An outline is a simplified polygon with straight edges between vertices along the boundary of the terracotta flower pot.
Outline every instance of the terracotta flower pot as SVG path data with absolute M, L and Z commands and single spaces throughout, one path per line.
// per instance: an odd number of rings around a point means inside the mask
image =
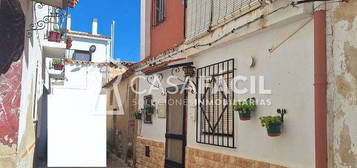
M 78 0 L 68 0 L 68 5 L 70 8 L 74 8 L 78 3 Z
M 61 38 L 61 33 L 59 32 L 50 31 L 48 37 L 48 41 L 56 42 L 60 42 Z
M 55 70 L 63 70 L 64 66 L 63 64 L 55 64 L 54 67 Z
M 67 39 L 66 42 L 66 49 L 70 49 L 72 46 L 72 41 L 74 40 L 70 39 Z

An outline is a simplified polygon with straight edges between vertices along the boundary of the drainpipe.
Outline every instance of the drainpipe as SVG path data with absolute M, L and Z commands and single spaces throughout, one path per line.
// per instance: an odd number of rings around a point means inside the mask
M 327 152 L 327 67 L 326 44 L 326 2 L 321 3 L 315 3 L 319 6 L 322 6 L 322 8 L 316 9 L 314 12 L 314 74 L 314 78 L 315 108 L 315 168 L 327 168 L 327 163 L 328 159 Z

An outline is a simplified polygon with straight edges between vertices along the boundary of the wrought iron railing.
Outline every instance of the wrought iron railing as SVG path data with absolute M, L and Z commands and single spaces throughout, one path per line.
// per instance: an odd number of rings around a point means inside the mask
M 235 18 L 261 5 L 261 0 L 187 0 L 186 27 L 186 39 L 192 39 L 208 31 L 213 27 L 230 20 Z
M 30 38 L 33 36 L 34 31 L 38 31 L 45 30 L 45 39 L 48 39 L 49 32 L 53 31 L 57 31 L 62 33 L 63 34 L 65 33 L 67 20 L 68 10 L 67 8 L 63 9 L 51 6 L 49 6 L 45 4 L 36 2 L 33 6 L 34 10 L 34 18 L 35 18 L 34 22 L 29 25 L 29 29 L 27 29 L 27 37 Z M 40 14 L 44 14 L 45 15 L 40 15 Z

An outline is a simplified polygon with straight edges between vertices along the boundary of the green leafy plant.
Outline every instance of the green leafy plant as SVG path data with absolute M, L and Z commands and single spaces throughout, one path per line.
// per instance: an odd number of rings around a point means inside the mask
M 135 111 L 131 113 L 133 117 L 134 117 L 138 120 L 141 120 L 142 116 L 142 113 L 139 111 Z
M 53 66 L 58 65 L 62 65 L 62 61 L 60 60 L 55 59 L 55 60 L 52 61 L 52 65 L 55 65 Z
M 56 59 L 52 61 L 52 65 L 61 65 L 63 63 L 61 62 L 63 61 L 59 60 Z
M 61 34 L 61 36 L 65 34 L 66 32 L 66 30 L 64 29 L 59 28 L 55 28 L 54 31 L 55 32 L 57 32 Z
M 148 104 L 144 106 L 144 111 L 148 114 L 153 114 L 155 109 L 155 106 L 150 104 Z
M 247 100 L 238 102 L 232 106 L 234 110 L 239 112 L 240 113 L 249 113 L 255 110 L 256 108 L 256 103 L 255 98 L 248 98 Z
M 273 127 L 279 126 L 279 128 L 282 124 L 282 120 L 281 116 L 264 116 L 259 118 L 261 121 L 262 127 L 266 127 L 265 128 L 269 129 Z

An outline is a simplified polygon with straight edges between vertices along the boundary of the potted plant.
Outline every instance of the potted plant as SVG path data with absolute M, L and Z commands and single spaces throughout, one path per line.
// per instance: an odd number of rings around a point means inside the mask
M 73 40 L 71 36 L 67 36 L 66 39 L 66 49 L 70 49 L 72 46 L 72 42 Z
M 56 42 L 60 42 L 61 38 L 65 33 L 65 30 L 57 28 L 55 29 L 54 30 L 49 32 L 48 37 L 48 41 Z
M 74 8 L 78 3 L 80 1 L 76 0 L 68 0 L 68 5 L 70 8 Z
M 151 105 L 152 104 L 148 104 L 144 106 L 144 110 L 146 114 L 153 114 L 155 109 L 155 106 Z
M 237 103 L 233 105 L 233 109 L 239 113 L 240 120 L 244 121 L 249 120 L 251 119 L 251 115 L 254 110 L 255 112 L 256 107 L 256 103 L 255 98 L 249 98 L 245 101 L 237 102 Z
M 136 120 L 141 120 L 142 118 L 142 113 L 139 112 L 141 111 L 134 111 L 136 112 L 132 112 L 132 116 L 135 117 Z
M 61 37 L 61 33 L 59 31 L 53 30 L 55 31 L 50 31 L 48 35 L 48 41 L 56 42 L 60 42 Z
M 63 70 L 64 66 L 64 65 L 61 60 L 54 60 L 53 59 L 52 64 L 55 70 Z
M 262 116 L 264 117 L 260 117 L 261 123 L 263 127 L 267 128 L 268 137 L 269 136 L 274 137 L 282 135 L 281 134 L 282 120 L 281 116 Z

